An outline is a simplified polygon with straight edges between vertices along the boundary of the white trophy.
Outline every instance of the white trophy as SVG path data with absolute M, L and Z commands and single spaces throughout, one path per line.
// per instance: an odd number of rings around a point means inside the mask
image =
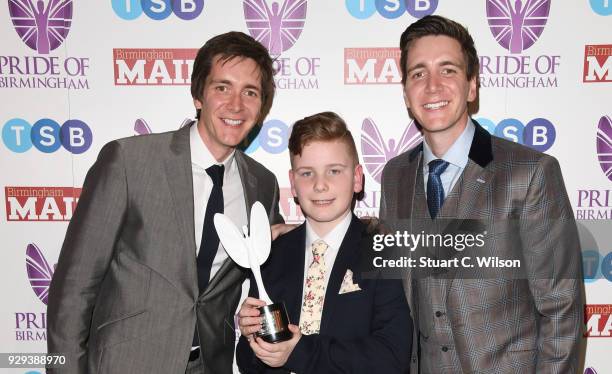
M 214 215 L 214 224 L 220 240 L 228 254 L 239 266 L 251 269 L 259 292 L 259 298 L 268 304 L 258 308 L 263 319 L 262 328 L 255 334 L 267 342 L 272 343 L 288 340 L 293 336 L 288 328 L 289 320 L 285 306 L 283 302 L 273 303 L 266 292 L 261 275 L 260 267 L 268 258 L 271 245 L 271 233 L 266 210 L 261 203 L 257 201 L 252 205 L 250 216 L 250 231 L 246 226 L 242 226 L 242 231 L 225 215 L 218 213 Z

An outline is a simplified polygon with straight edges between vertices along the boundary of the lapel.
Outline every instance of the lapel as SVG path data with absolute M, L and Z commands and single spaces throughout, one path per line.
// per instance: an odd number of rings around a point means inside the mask
M 283 261 L 279 265 L 283 269 L 275 269 L 282 272 L 285 276 L 280 278 L 284 280 L 285 286 L 280 288 L 284 290 L 283 291 L 284 300 L 273 300 L 273 302 L 284 301 L 288 312 L 289 318 L 292 324 L 299 325 L 299 318 L 300 318 L 303 289 L 305 262 L 305 255 L 306 225 L 304 223 L 286 235 L 293 235 L 292 240 L 286 241 L 289 245 L 284 248 L 278 248 L 283 254 Z
M 358 263 L 358 258 L 362 236 L 364 228 L 360 220 L 353 214 L 352 219 L 341 245 L 332 269 L 326 291 L 320 327 L 320 332 L 325 332 L 328 325 L 332 325 L 334 314 L 337 309 L 336 304 L 339 298 L 339 291 L 345 274 L 348 269 Z M 356 273 L 355 269 L 351 269 Z
M 196 264 L 195 260 L 196 246 L 194 234 L 193 179 L 191 165 L 190 143 L 189 132 L 190 126 L 186 126 L 173 133 L 171 142 L 169 155 L 165 160 L 165 171 L 170 191 L 174 204 L 174 210 L 180 230 L 179 234 L 184 244 L 179 247 L 184 249 L 185 253 L 181 254 L 179 258 L 186 258 L 191 260 L 185 262 L 187 266 L 185 270 L 185 283 L 180 286 L 185 287 L 186 293 L 196 298 L 198 293 Z
M 463 186 L 460 193 L 460 202 L 457 213 L 457 219 L 474 218 L 469 216 L 469 211 L 474 205 L 479 195 L 491 182 L 493 174 L 489 165 L 493 159 L 493 155 L 491 135 L 474 120 L 475 130 L 473 141 L 470 148 L 468 163 L 463 172 Z
M 408 163 L 405 168 L 405 170 L 401 172 L 397 186 L 399 190 L 397 197 L 398 210 L 397 215 L 397 219 L 406 219 L 412 216 L 416 186 L 418 172 L 421 163 L 423 144 L 421 143 L 412 149 L 408 155 Z
M 468 163 L 463 171 L 462 182 L 462 187 L 460 192 L 458 209 L 456 215 L 457 219 L 452 222 L 453 229 L 460 228 L 464 220 L 478 218 L 471 214 L 471 210 L 487 187 L 492 182 L 493 172 L 489 166 L 493 159 L 493 155 L 491 135 L 474 120 L 472 120 L 475 125 L 475 131 L 473 140 L 470 148 Z M 451 267 L 448 271 L 447 276 L 450 281 L 445 294 L 445 302 L 454 280 L 458 268 Z
M 235 154 L 235 158 L 239 173 L 244 193 L 247 210 L 247 223 L 250 219 L 250 209 L 254 202 L 258 200 L 257 195 L 258 187 L 257 177 L 251 172 L 249 170 L 247 162 L 246 157 L 242 151 L 236 149 Z

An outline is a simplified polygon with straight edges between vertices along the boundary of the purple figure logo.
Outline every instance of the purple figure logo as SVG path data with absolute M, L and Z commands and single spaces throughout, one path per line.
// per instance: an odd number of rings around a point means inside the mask
M 244 13 L 247 27 L 251 35 L 266 47 L 272 56 L 276 57 L 294 45 L 301 33 L 305 23 L 307 4 L 307 0 L 283 0 L 280 6 L 278 1 L 273 1 L 270 8 L 266 0 L 244 0 L 243 5 Z
M 386 163 L 392 158 L 410 149 L 416 145 L 421 141 L 421 134 L 413 120 L 411 121 L 405 129 L 397 145 L 395 139 L 390 139 L 385 143 L 379 130 L 372 119 L 366 117 L 362 124 L 361 149 L 363 159 L 365 167 L 371 176 L 380 184 L 382 171 Z
M 140 135 L 151 134 L 152 132 L 149 126 L 144 119 L 140 118 L 135 121 L 134 128 L 134 130 L 137 135 Z
M 143 135 L 152 134 L 153 132 L 151 128 L 148 124 L 143 118 L 140 118 L 135 121 L 133 129 L 136 135 Z M 179 126 L 179 129 L 184 127 L 190 125 L 194 120 L 190 118 L 185 118 L 181 123 Z
M 47 4 L 42 0 L 9 0 L 9 11 L 14 26 L 17 33 L 25 43 L 29 47 L 41 54 L 46 54 L 60 46 L 67 36 L 71 25 L 73 3 L 72 5 L 72 0 L 48 0 Z
M 599 162 L 602 169 L 607 178 L 612 182 L 612 119 L 608 116 L 602 116 L 598 124 L 596 145 Z
M 486 0 L 486 12 L 490 29 L 497 42 L 503 47 L 507 49 L 513 54 L 518 54 L 532 46 L 541 35 L 546 24 L 550 8 L 550 0 Z
M 594 368 L 590 367 L 585 369 L 584 374 L 597 374 L 596 370 Z
M 49 288 L 54 271 L 49 265 L 39 248 L 34 244 L 28 244 L 26 251 L 26 268 L 29 281 L 34 292 L 41 301 L 47 305 Z

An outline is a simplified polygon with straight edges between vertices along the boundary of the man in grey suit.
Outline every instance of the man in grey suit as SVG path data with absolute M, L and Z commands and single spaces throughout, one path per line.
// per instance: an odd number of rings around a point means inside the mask
M 197 113 L 197 123 L 172 132 L 116 140 L 104 146 L 86 178 L 78 206 L 68 229 L 50 289 L 48 309 L 48 352 L 67 355 L 67 365 L 48 371 L 55 373 L 231 373 L 235 342 L 234 315 L 246 273 L 232 261 L 219 243 L 211 220 L 215 212 L 222 211 L 240 225 L 247 223 L 247 211 L 255 201 L 260 201 L 268 209 L 270 223 L 282 223 L 282 218 L 278 212 L 279 189 L 273 173 L 235 148 L 255 125 L 261 125 L 272 104 L 274 93 L 272 61 L 266 49 L 251 37 L 239 32 L 232 32 L 211 38 L 199 51 L 194 63 L 191 81 L 191 91 Z
M 430 229 L 434 232 L 461 232 L 458 227 L 481 227 L 475 232 L 482 234 L 488 251 L 502 259 L 506 256 L 520 260 L 520 269 L 476 269 L 448 262 L 440 268 L 408 269 L 404 284 L 415 326 L 412 373 L 576 373 L 583 320 L 580 249 L 575 222 L 558 163 L 554 158 L 515 143 L 494 137 L 470 118 L 468 106 L 477 99 L 479 63 L 473 40 L 466 29 L 458 23 L 439 16 L 427 16 L 410 25 L 401 36 L 401 68 L 405 102 L 410 114 L 420 127 L 424 140 L 421 144 L 388 162 L 383 172 L 380 216 L 391 227 L 418 233 L 415 227 Z M 453 249 L 444 249 L 438 244 L 438 248 L 428 248 L 435 258 L 451 260 L 459 254 Z M 479 252 L 465 249 L 464 256 Z

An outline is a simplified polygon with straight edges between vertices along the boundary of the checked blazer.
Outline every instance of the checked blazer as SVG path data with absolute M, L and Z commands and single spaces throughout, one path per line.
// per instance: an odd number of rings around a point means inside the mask
M 411 270 L 405 270 L 404 287 L 415 324 L 411 372 L 478 373 L 573 373 L 577 370 L 583 320 L 581 259 L 577 230 L 558 162 L 552 157 L 512 142 L 492 136 L 473 120 L 476 129 L 469 153 L 469 159 L 460 180 L 449 194 L 458 199 L 452 215 L 458 220 L 478 220 L 491 230 L 486 240 L 494 254 L 512 254 L 521 259 L 525 277 L 469 277 L 458 270 L 445 280 L 441 299 L 445 312 L 421 316 L 423 310 L 433 310 L 422 305 L 433 298 L 421 292 L 431 286 L 432 278 L 419 278 Z M 422 144 L 389 161 L 383 170 L 380 217 L 390 228 L 410 231 L 410 218 L 418 218 L 426 205 L 422 191 Z M 422 331 L 438 322 L 437 317 L 446 319 L 452 349 L 440 350 L 437 356 L 455 355 L 454 365 L 443 367 L 441 362 L 434 362 L 423 345 L 431 331 Z

